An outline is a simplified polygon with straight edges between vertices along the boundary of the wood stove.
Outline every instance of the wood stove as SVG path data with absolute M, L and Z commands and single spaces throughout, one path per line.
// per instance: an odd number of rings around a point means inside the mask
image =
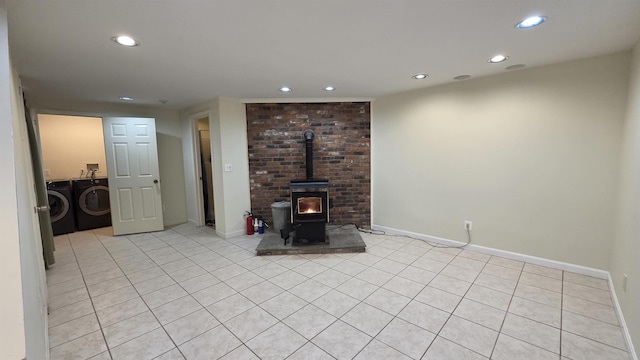
M 319 180 L 312 179 L 308 180 L 295 180 L 290 182 L 290 187 L 292 210 L 292 221 L 295 234 L 293 242 L 302 244 L 306 243 L 325 242 L 326 238 L 326 234 L 325 230 L 326 224 L 329 220 L 328 197 L 329 182 L 325 180 Z
M 295 234 L 293 238 L 293 244 L 304 244 L 322 242 L 326 242 L 326 224 L 329 220 L 329 181 L 326 179 L 314 179 L 313 174 L 313 132 L 307 131 L 304 135 L 306 147 L 306 174 L 307 178 L 302 180 L 293 180 L 290 182 L 291 212 L 291 220 Z

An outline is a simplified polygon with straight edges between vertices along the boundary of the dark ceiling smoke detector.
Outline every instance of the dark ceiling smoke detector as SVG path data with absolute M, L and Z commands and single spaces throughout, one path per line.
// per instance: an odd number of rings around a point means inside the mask
M 505 68 L 507 70 L 514 70 L 523 68 L 527 65 L 521 64 L 515 64 L 517 65 L 512 65 Z

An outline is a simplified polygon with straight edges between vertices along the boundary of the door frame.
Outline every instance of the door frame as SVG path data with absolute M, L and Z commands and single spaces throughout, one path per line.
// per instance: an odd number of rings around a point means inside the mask
M 31 109 L 32 118 L 36 126 L 36 134 L 38 143 L 38 147 L 41 147 L 41 143 L 39 125 L 38 120 L 39 122 L 38 116 L 41 115 L 67 116 L 72 117 L 74 116 L 79 117 L 85 117 L 98 118 L 103 121 L 104 117 L 113 116 L 118 116 L 116 115 L 110 115 L 103 113 L 86 112 L 76 111 L 64 111 L 35 108 L 36 109 Z M 105 163 L 107 174 L 109 169 L 107 164 Z M 44 164 L 41 170 L 44 174 Z M 104 138 L 102 144 L 104 148 Z M 40 151 L 42 155 L 42 148 Z M 74 178 L 68 179 L 73 180 Z
M 188 119 L 188 123 L 191 141 L 191 153 L 192 157 L 191 166 L 185 168 L 185 172 L 189 172 L 192 176 L 193 181 L 192 185 L 195 190 L 194 202 L 196 218 L 196 226 L 205 226 L 204 198 L 202 180 L 202 176 L 207 176 L 203 173 L 202 175 L 200 145 L 200 138 L 198 128 L 198 120 L 206 117 L 209 121 L 209 130 L 211 133 L 211 111 L 207 110 L 190 115 Z M 211 186 L 210 190 L 213 191 L 213 180 Z

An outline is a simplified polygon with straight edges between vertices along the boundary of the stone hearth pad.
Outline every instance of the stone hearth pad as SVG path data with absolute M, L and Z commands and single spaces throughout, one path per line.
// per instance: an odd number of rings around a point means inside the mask
M 295 234 L 292 232 L 286 246 L 280 235 L 273 232 L 265 232 L 261 241 L 256 249 L 258 256 L 271 255 L 313 254 L 344 253 L 352 253 L 365 252 L 365 244 L 357 228 L 353 225 L 328 225 L 326 227 L 326 234 L 329 242 L 312 244 L 296 245 L 292 245 L 291 240 Z

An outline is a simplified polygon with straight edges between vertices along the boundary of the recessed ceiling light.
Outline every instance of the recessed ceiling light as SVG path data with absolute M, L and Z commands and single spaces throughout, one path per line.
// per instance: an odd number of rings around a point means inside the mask
M 456 76 L 452 79 L 457 80 L 465 80 L 470 78 L 472 76 L 468 75 L 458 75 L 460 76 Z
M 132 97 L 124 96 L 120 96 L 119 99 L 123 101 L 133 101 L 134 99 Z
M 515 64 L 517 65 L 512 65 L 505 68 L 507 70 L 514 70 L 522 68 L 526 66 L 525 64 Z
M 523 20 L 516 24 L 516 28 L 523 29 L 531 28 L 539 25 L 546 21 L 549 18 L 545 16 L 532 16 Z
M 426 74 L 417 74 L 411 77 L 414 79 L 424 79 L 428 77 L 428 75 Z
M 331 86 L 327 86 L 323 89 L 326 91 L 334 91 L 335 89 L 335 87 Z
M 120 45 L 131 47 L 137 46 L 140 44 L 136 40 L 129 36 L 125 35 L 121 35 L 119 36 L 115 36 L 111 38 L 113 41 Z
M 502 55 L 497 55 L 488 60 L 489 63 L 499 63 L 507 60 L 508 58 L 508 56 Z
M 291 92 L 292 90 L 291 88 L 284 86 L 286 87 L 281 87 L 279 90 L 279 91 L 284 92 Z

